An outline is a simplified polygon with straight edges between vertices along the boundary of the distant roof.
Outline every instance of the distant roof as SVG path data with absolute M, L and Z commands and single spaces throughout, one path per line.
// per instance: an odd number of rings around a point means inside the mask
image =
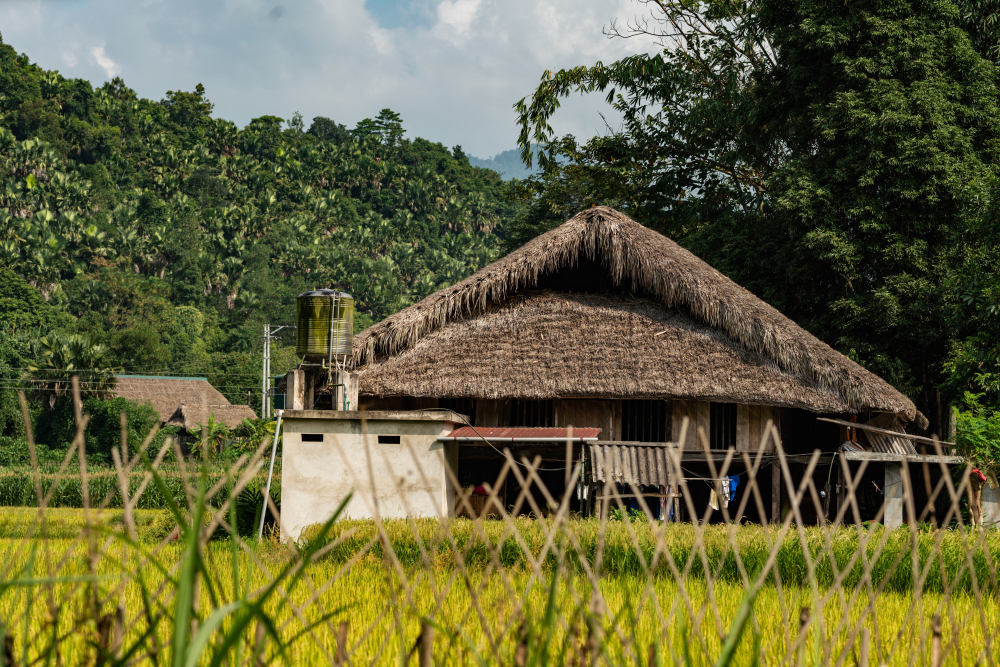
M 209 405 L 197 404 L 192 405 L 182 404 L 175 411 L 166 421 L 167 425 L 181 426 L 184 430 L 189 431 L 198 424 L 207 424 L 210 415 L 214 415 L 216 422 L 221 422 L 231 429 L 237 426 L 245 419 L 256 419 L 256 413 L 247 405 L 234 405 L 226 404 Z
M 903 422 L 927 422 L 908 398 L 885 381 L 837 351 L 673 241 L 608 207 L 593 207 L 465 279 L 389 317 L 354 337 L 352 365 L 358 372 L 361 395 L 496 398 L 684 398 L 805 408 L 817 412 L 890 411 Z M 538 292 L 541 278 L 580 266 L 583 261 L 598 263 L 615 286 L 637 295 L 570 294 L 563 292 Z
M 204 378 L 143 376 L 118 376 L 114 395 L 140 403 L 150 403 L 159 414 L 162 422 L 167 422 L 182 404 L 195 405 L 228 406 L 229 402 L 221 393 Z

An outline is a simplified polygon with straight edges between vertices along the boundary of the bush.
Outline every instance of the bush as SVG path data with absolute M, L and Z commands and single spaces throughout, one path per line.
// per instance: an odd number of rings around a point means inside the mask
M 83 488 L 78 471 L 78 464 L 75 459 L 63 474 L 59 476 L 57 467 L 51 464 L 42 467 L 41 478 L 43 494 L 53 493 L 48 508 L 83 508 Z M 0 507 L 33 507 L 38 505 L 33 473 L 30 467 L 24 466 L 5 468 L 0 473 Z M 257 473 L 236 499 L 237 529 L 240 535 L 255 535 L 266 482 L 267 468 Z M 165 496 L 155 484 L 150 483 L 136 505 L 137 509 L 164 510 L 169 508 L 168 498 L 182 507 L 188 506 L 180 470 L 168 465 L 159 471 L 166 490 Z M 93 506 L 99 505 L 107 496 L 111 495 L 110 508 L 122 508 L 123 504 L 117 474 L 114 468 L 103 466 L 88 466 L 88 489 Z M 276 467 L 270 494 L 280 511 L 281 480 L 280 468 Z M 129 485 L 130 496 L 137 491 L 146 473 L 141 469 L 130 474 Z M 209 486 L 213 485 L 225 475 L 225 468 L 219 467 L 209 473 Z M 226 494 L 224 489 L 216 498 L 209 500 L 213 503 L 221 503 Z M 232 470 L 234 478 L 242 474 L 240 470 Z M 189 474 L 195 474 L 189 467 Z
M 23 437 L 12 437 L 0 436 L 0 468 L 27 467 L 31 464 L 27 440 Z M 65 454 L 65 450 L 55 450 L 39 444 L 36 448 L 36 453 L 39 463 L 59 463 Z
M 1000 471 L 1000 411 L 991 410 L 980 405 L 981 395 L 966 393 L 964 401 L 970 409 L 958 413 L 956 436 L 956 443 L 961 447 L 963 454 L 983 470 L 995 472 Z
M 149 404 L 139 404 L 119 397 L 108 400 L 89 399 L 84 402 L 83 411 L 91 417 L 88 427 L 87 449 L 88 457 L 93 454 L 110 461 L 112 448 L 119 447 L 121 443 L 121 414 L 126 413 L 129 447 L 132 452 L 141 444 L 152 428 L 159 424 L 161 415 Z
M 119 447 L 121 442 L 121 431 L 120 414 L 125 412 L 128 422 L 128 435 L 129 447 L 132 451 L 141 444 L 152 428 L 160 422 L 160 416 L 150 404 L 139 404 L 120 397 L 105 400 L 90 398 L 83 402 L 83 413 L 90 416 L 86 436 L 88 459 L 96 463 L 111 464 L 111 448 Z M 63 452 L 73 442 L 76 432 L 75 418 L 71 400 L 63 398 L 54 408 L 41 412 L 36 421 L 36 441 Z M 166 433 L 161 432 L 157 442 L 161 442 Z

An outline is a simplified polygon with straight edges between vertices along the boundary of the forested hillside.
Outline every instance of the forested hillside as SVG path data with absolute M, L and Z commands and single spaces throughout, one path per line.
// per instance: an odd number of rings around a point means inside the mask
M 461 148 L 406 137 L 401 117 L 387 109 L 349 129 L 328 118 L 262 116 L 243 128 L 213 115 L 209 90 L 168 91 L 162 100 L 142 99 L 119 78 L 97 87 L 41 69 L 10 46 L 0 43 L 0 334 L 3 412 L 0 435 L 20 429 L 13 389 L 32 361 L 47 369 L 95 368 L 146 374 L 205 375 L 234 402 L 259 401 L 262 323 L 291 323 L 296 293 L 320 287 L 342 287 L 356 297 L 359 328 L 470 274 L 498 256 L 504 228 L 512 214 L 503 181 L 495 171 L 471 167 Z

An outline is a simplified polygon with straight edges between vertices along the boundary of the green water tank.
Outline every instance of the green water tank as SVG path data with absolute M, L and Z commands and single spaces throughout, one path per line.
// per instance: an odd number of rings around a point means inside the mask
M 297 299 L 297 356 L 317 362 L 331 355 L 352 355 L 354 300 L 348 293 L 335 290 L 317 290 L 300 294 Z

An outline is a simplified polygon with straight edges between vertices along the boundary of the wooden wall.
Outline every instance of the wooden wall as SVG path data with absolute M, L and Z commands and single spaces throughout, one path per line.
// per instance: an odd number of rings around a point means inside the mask
M 476 426 L 492 427 L 507 426 L 509 415 L 509 406 L 507 401 L 491 399 L 477 399 L 476 406 Z
M 738 405 L 737 412 L 737 440 L 736 447 L 737 451 L 758 451 L 769 419 L 780 428 L 780 415 L 781 409 L 769 406 L 749 405 Z M 773 436 L 768 441 L 765 451 L 774 451 L 774 446 Z
M 689 420 L 683 449 L 702 449 L 698 434 L 699 429 L 703 430 L 706 438 L 710 436 L 710 403 L 705 401 L 683 400 L 674 400 L 673 405 L 671 442 L 679 442 L 685 417 Z
M 556 426 L 597 427 L 602 429 L 599 441 L 618 441 L 622 439 L 622 402 L 618 400 L 574 399 L 553 400 L 554 422 Z M 701 450 L 702 446 L 698 439 L 698 428 L 703 429 L 706 437 L 710 437 L 710 401 L 674 400 L 667 416 L 667 434 L 672 442 L 678 442 L 684 418 L 689 418 L 689 424 L 684 448 Z M 782 409 L 777 407 L 739 404 L 737 408 L 737 428 L 736 451 L 757 452 L 769 419 L 780 429 Z M 476 426 L 510 426 L 510 402 L 505 400 L 476 399 Z M 437 399 L 404 397 L 382 398 L 367 397 L 360 400 L 366 410 L 410 410 L 437 407 Z M 774 451 L 773 438 L 769 438 L 767 451 Z
M 598 441 L 619 440 L 621 436 L 621 401 L 615 400 L 563 399 L 555 402 L 555 425 L 562 427 L 570 426 L 579 427 L 596 427 L 602 429 L 598 437 Z

